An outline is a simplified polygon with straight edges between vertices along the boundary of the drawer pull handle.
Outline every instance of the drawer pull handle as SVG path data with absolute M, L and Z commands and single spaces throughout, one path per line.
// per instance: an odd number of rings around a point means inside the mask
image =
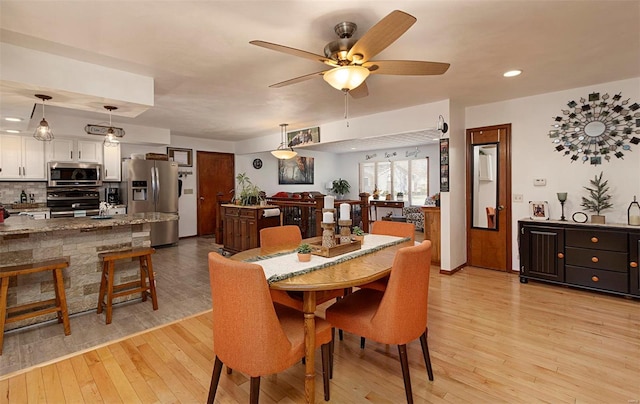
M 591 240 L 592 243 L 598 243 L 598 241 L 599 241 L 597 237 L 592 237 Z
M 592 257 L 591 261 L 594 263 L 600 262 L 599 261 L 598 257 L 594 257 L 596 256 Z
M 598 276 L 595 276 L 595 275 L 591 277 L 591 280 L 594 282 L 598 282 L 599 280 Z
M 557 256 L 559 259 L 563 259 L 564 258 L 564 254 L 560 252 L 560 253 L 557 254 Z
M 636 268 L 638 267 L 638 263 L 637 262 L 633 262 L 633 260 L 630 264 L 630 265 L 632 268 Z

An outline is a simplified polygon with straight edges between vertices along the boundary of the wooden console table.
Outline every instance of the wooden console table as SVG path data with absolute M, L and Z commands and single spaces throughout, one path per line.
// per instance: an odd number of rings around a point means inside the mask
M 441 220 L 440 207 L 431 207 L 423 206 L 421 209 L 424 215 L 424 240 L 431 240 L 432 244 L 432 258 L 431 262 L 439 266 L 441 262 L 441 247 L 440 234 Z
M 369 201 L 370 206 L 374 208 L 373 213 L 371 220 L 372 221 L 378 220 L 377 215 L 377 208 L 379 207 L 384 208 L 397 209 L 401 210 L 400 214 L 402 215 L 402 208 L 405 206 L 404 201 L 382 200 L 377 200 L 373 199 Z

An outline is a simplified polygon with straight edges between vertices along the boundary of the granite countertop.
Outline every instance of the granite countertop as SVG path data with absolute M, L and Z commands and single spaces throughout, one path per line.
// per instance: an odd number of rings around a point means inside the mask
M 35 220 L 26 216 L 11 216 L 4 221 L 0 226 L 0 237 L 11 235 L 50 232 L 66 230 L 78 230 L 93 229 L 116 226 L 129 225 L 178 220 L 179 216 L 175 214 L 147 212 L 123 215 L 113 215 L 110 219 L 97 220 L 90 217 L 59 218 Z

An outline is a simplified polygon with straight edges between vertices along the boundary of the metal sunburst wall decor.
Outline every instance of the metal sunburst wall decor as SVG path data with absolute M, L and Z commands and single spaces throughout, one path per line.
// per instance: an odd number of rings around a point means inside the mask
M 624 153 L 632 151 L 629 142 L 637 146 L 640 142 L 640 138 L 633 134 L 640 135 L 640 106 L 637 102 L 629 105 L 629 99 L 623 100 L 620 92 L 612 97 L 608 94 L 590 93 L 588 99 L 580 98 L 579 103 L 573 100 L 568 103 L 569 110 L 562 110 L 563 116 L 555 116 L 553 128 L 548 134 L 553 141 L 556 150 L 570 156 L 572 162 L 581 159 L 583 163 L 588 161 L 593 165 L 602 164 L 602 157 L 607 161 L 611 161 L 611 155 L 623 159 Z

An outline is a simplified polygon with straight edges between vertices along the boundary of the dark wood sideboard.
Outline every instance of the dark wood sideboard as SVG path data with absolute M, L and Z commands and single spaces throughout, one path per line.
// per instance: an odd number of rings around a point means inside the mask
M 639 255 L 640 245 L 640 227 L 621 224 L 599 225 L 557 221 L 549 221 L 519 220 L 520 279 L 522 283 L 534 280 L 592 290 L 633 297 L 640 297 Z
M 224 250 L 234 253 L 254 248 L 259 247 L 259 231 L 264 228 L 276 226 L 280 226 L 280 216 L 264 217 L 264 210 L 267 209 L 279 208 L 276 206 L 243 206 L 228 204 L 221 204 L 221 212 L 223 223 L 223 240 Z

